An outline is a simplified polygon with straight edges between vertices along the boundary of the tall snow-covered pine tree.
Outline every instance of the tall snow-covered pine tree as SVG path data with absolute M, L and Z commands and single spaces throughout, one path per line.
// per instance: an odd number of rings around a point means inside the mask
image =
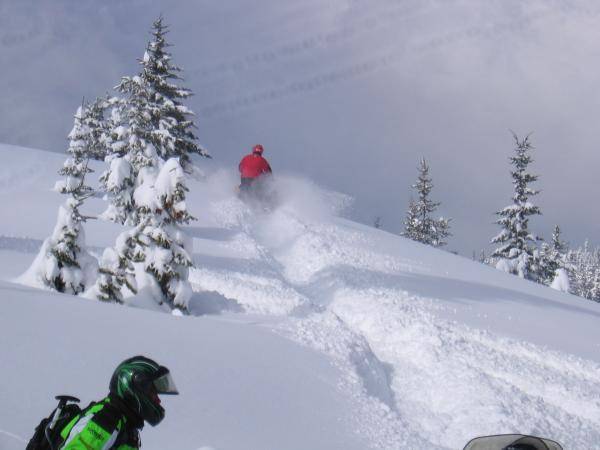
M 528 136 L 521 140 L 513 133 L 515 144 L 515 155 L 509 158 L 514 168 L 511 172 L 513 182 L 514 192 L 511 204 L 495 214 L 501 217 L 496 222 L 502 228 L 499 234 L 492 239 L 492 243 L 500 244 L 493 253 L 492 257 L 499 258 L 496 268 L 518 275 L 523 278 L 537 280 L 539 275 L 535 269 L 535 260 L 536 242 L 540 239 L 529 230 L 529 217 L 541 214 L 540 208 L 531 203 L 530 198 L 540 192 L 530 187 L 539 177 L 528 172 L 529 165 L 533 160 L 530 153 L 533 148 Z
M 110 153 L 106 159 L 110 166 L 101 178 L 104 188 L 110 194 L 111 204 L 102 217 L 139 229 L 137 255 L 152 278 L 159 302 L 185 310 L 191 291 L 188 280 L 188 269 L 193 264 L 186 250 L 186 239 L 180 225 L 192 219 L 185 208 L 185 173 L 193 172 L 192 155 L 210 156 L 198 145 L 194 131 L 193 112 L 182 103 L 193 94 L 190 90 L 176 85 L 181 69 L 173 64 L 166 40 L 167 29 L 160 18 L 153 23 L 152 37 L 140 62 L 141 70 L 138 76 L 124 77 L 116 88 L 122 97 L 114 106 L 111 116 Z M 123 269 L 114 254 L 108 252 L 107 260 L 115 273 Z M 125 256 L 131 252 L 120 252 Z
M 166 42 L 166 35 L 169 29 L 163 22 L 163 18 L 159 17 L 153 24 L 152 29 L 153 38 L 148 44 L 143 59 L 139 62 L 142 66 L 140 78 L 147 87 L 150 97 L 152 130 L 149 138 L 157 150 L 159 156 L 165 161 L 173 157 L 178 158 L 183 169 L 187 171 L 191 169 L 191 155 L 196 154 L 209 158 L 208 152 L 198 145 L 194 130 L 193 112 L 181 102 L 193 95 L 190 89 L 176 85 L 174 81 L 181 81 L 181 68 L 172 63 L 172 55 L 167 51 L 171 45 Z
M 103 218 L 128 225 L 138 225 L 141 221 L 139 208 L 135 204 L 134 191 L 144 184 L 152 184 L 160 169 L 161 163 L 175 156 L 186 172 L 193 172 L 191 157 L 193 153 L 209 158 L 208 152 L 198 145 L 194 130 L 193 112 L 182 103 L 193 93 L 187 88 L 178 86 L 174 81 L 181 80 L 180 74 L 181 69 L 172 63 L 172 57 L 168 50 L 170 46 L 164 39 L 168 31 L 161 17 L 153 23 L 152 37 L 140 62 L 141 68 L 140 74 L 132 77 L 124 76 L 116 89 L 123 97 L 117 102 L 113 102 L 111 141 L 107 162 L 110 166 L 101 178 L 105 190 L 110 193 L 111 203 Z

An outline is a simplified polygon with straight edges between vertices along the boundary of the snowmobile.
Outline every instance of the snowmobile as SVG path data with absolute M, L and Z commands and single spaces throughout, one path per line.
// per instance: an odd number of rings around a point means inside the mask
M 274 210 L 279 203 L 278 195 L 275 189 L 274 182 L 271 176 L 262 176 L 255 179 L 243 179 L 237 189 L 237 194 L 240 199 L 254 209 L 270 212 Z
M 465 446 L 464 450 L 563 450 L 562 446 L 558 443 L 549 439 L 526 435 L 514 434 L 506 434 L 502 435 L 498 435 L 479 437 L 472 440 Z

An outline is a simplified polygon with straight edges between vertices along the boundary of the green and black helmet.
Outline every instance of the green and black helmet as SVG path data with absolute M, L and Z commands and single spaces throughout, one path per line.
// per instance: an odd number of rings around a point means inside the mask
M 142 419 L 154 426 L 161 422 L 165 415 L 165 411 L 160 404 L 159 394 L 166 394 L 177 395 L 178 391 L 167 368 L 144 356 L 135 356 L 124 361 L 117 367 L 112 376 L 110 383 L 110 393 L 118 397 L 134 412 Z

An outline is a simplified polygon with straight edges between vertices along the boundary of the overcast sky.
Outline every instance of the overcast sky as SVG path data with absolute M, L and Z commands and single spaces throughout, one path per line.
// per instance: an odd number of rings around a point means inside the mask
M 531 220 L 531 228 L 549 239 L 553 224 L 561 224 L 565 238 L 578 245 L 586 238 L 598 243 L 598 194 L 600 91 L 600 5 L 597 1 L 521 0 L 172 0 L 0 0 L 0 142 L 64 152 L 74 112 L 83 97 L 92 98 L 111 90 L 122 76 L 137 73 L 136 58 L 142 57 L 152 20 L 161 13 L 171 27 L 170 40 L 175 62 L 184 68 L 185 84 L 196 93 L 188 105 L 196 112 L 200 141 L 208 147 L 216 160 L 204 164 L 234 166 L 253 143 L 262 143 L 275 170 L 307 176 L 318 183 L 351 195 L 356 199 L 352 217 L 368 224 L 379 214 L 387 231 L 400 232 L 420 156 L 428 159 L 434 181 L 433 199 L 443 202 L 439 213 L 453 218 L 453 236 L 448 247 L 469 256 L 473 250 L 489 249 L 488 241 L 498 230 L 493 212 L 509 204 L 512 190 L 508 161 L 514 146 L 509 129 L 521 135 L 532 132 L 535 161 L 530 169 L 541 177 L 536 185 L 543 192 L 535 198 L 545 216 Z

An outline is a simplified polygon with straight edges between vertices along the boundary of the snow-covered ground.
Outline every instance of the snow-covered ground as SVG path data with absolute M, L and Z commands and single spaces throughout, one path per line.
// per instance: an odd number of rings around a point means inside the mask
M 384 449 L 458 449 L 476 435 L 520 432 L 538 434 L 560 441 L 568 449 L 600 449 L 600 305 L 533 284 L 467 260 L 340 217 L 350 199 L 291 176 L 278 176 L 279 206 L 270 213 L 251 211 L 234 196 L 235 172 L 208 166 L 206 179 L 191 183 L 190 210 L 199 220 L 186 230 L 193 237 L 196 268 L 190 275 L 195 293 L 190 308 L 195 316 L 177 317 L 152 311 L 154 305 L 141 298 L 129 299 L 132 309 L 39 290 L 13 282 L 30 265 L 42 240 L 52 231 L 61 195 L 51 192 L 63 155 L 0 145 L 0 278 L 0 359 L 3 371 L 0 393 L 0 449 L 23 449 L 21 439 L 29 436 L 40 417 L 52 407 L 54 394 L 69 393 L 89 401 L 104 395 L 112 369 L 119 361 L 134 354 L 147 354 L 170 367 L 182 395 L 164 400 L 168 416 L 159 427 L 142 431 L 144 449 Z M 96 255 L 114 239 L 120 228 L 92 220 L 86 227 L 88 245 Z M 94 198 L 87 211 L 92 215 L 101 212 L 102 200 Z

